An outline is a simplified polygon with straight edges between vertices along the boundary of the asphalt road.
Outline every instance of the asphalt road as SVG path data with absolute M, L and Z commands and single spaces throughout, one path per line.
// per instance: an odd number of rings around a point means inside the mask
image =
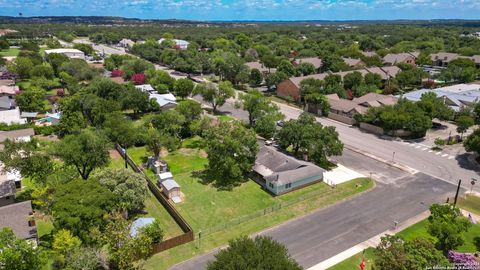
M 462 179 L 462 186 L 469 189 L 471 178 L 480 178 L 480 168 L 474 165 L 468 160 L 469 154 L 465 153 L 459 155 L 453 156 L 441 153 L 432 152 L 428 146 L 412 143 L 407 143 L 400 140 L 395 140 L 390 137 L 382 137 L 362 131 L 355 127 L 351 126 L 323 117 L 317 117 L 317 121 L 327 126 L 334 126 L 338 132 L 341 140 L 346 145 L 351 146 L 388 161 L 392 161 L 409 167 L 434 177 L 443 179 L 457 185 L 458 179 Z M 218 110 L 237 118 L 245 121 L 249 118 L 247 112 L 240 109 L 236 109 L 234 105 L 235 99 L 230 99 Z M 302 112 L 302 110 L 283 104 L 277 103 L 281 111 L 287 119 L 297 118 Z M 473 189 L 480 192 L 480 185 L 477 184 Z M 200 96 L 195 96 L 195 100 L 202 101 Z
M 434 202 L 441 202 L 455 192 L 455 186 L 449 183 L 422 173 L 412 175 L 372 159 L 351 151 L 347 149 L 342 157 L 334 157 L 335 160 L 364 174 L 368 174 L 373 171 L 373 176 L 378 185 L 372 190 L 354 198 L 317 211 L 260 233 L 262 235 L 267 235 L 286 245 L 292 257 L 305 268 L 311 267 L 343 251 L 383 232 L 393 228 L 395 221 L 402 222 L 423 212 Z M 170 270 L 182 270 L 205 269 L 208 262 L 214 258 L 216 250 L 171 267 Z

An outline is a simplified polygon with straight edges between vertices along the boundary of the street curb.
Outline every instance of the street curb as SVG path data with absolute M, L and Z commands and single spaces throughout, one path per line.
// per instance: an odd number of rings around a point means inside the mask
M 407 220 L 397 227 L 398 228 L 388 230 L 375 236 L 352 247 L 314 266 L 307 269 L 308 270 L 325 270 L 331 267 L 336 265 L 349 258 L 370 247 L 376 247 L 380 242 L 382 237 L 388 234 L 393 235 L 421 221 L 425 219 L 430 215 L 430 211 L 427 210 Z
M 354 147 L 348 145 L 344 145 L 344 147 L 350 150 L 358 153 L 378 161 L 386 164 L 392 167 L 394 167 L 401 170 L 411 174 L 415 174 L 419 172 L 418 170 L 409 167 L 404 165 L 399 164 L 393 161 L 389 161 L 385 159 L 376 156 L 367 152 Z

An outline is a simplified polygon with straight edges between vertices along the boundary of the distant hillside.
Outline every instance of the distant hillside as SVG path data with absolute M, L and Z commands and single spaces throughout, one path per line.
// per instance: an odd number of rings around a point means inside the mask
M 81 24 L 134 24 L 151 23 L 172 24 L 176 24 L 180 23 L 182 24 L 199 23 L 197 22 L 182 20 L 169 19 L 167 20 L 148 20 L 133 18 L 116 17 L 98 16 L 50 16 L 28 17 L 20 17 L 4 16 L 0 16 L 0 24 L 6 24 L 29 23 L 42 23 Z

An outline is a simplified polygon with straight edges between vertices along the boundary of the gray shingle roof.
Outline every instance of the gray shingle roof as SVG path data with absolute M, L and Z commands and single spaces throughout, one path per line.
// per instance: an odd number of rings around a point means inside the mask
M 30 215 L 33 213 L 31 204 L 31 200 L 18 203 L 12 204 L 6 206 L 0 207 L 0 229 L 7 227 L 11 228 L 17 237 L 24 239 L 31 239 L 37 237 L 37 231 L 36 226 L 29 226 L 28 220 Z
M 26 128 L 28 129 L 24 129 L 9 131 L 0 131 L 0 143 L 1 143 L 8 139 L 13 140 L 14 140 L 21 137 L 33 136 L 35 135 L 34 130 L 33 128 Z
M 309 63 L 313 65 L 316 69 L 320 68 L 322 65 L 322 59 L 321 59 L 317 57 L 312 57 L 308 58 L 300 58 L 295 60 L 295 63 L 299 64 L 304 63 Z
M 275 182 L 279 185 L 281 185 L 312 177 L 322 178 L 324 170 L 321 168 L 311 163 L 300 160 L 280 152 L 273 147 L 263 146 L 257 154 L 255 164 L 253 170 L 263 176 L 266 180 Z

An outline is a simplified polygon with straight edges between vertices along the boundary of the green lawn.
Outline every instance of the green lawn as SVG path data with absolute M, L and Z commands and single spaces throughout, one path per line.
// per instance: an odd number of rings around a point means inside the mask
M 160 202 L 154 197 L 153 193 L 149 191 L 148 196 L 145 202 L 145 209 L 146 213 L 140 216 L 149 217 L 153 217 L 159 221 L 164 232 L 165 239 L 173 237 L 182 234 L 182 231 L 173 218 L 169 214 Z M 123 159 L 118 155 L 111 155 L 112 158 L 109 166 L 113 168 L 125 168 L 125 164 Z
M 428 221 L 429 220 L 425 219 L 405 229 L 397 234 L 399 236 L 406 240 L 412 240 L 420 237 L 428 239 L 435 241 L 435 238 L 428 234 L 427 229 Z M 464 234 L 465 238 L 465 244 L 456 249 L 457 251 L 464 252 L 476 252 L 475 240 L 474 239 L 480 235 L 480 224 L 475 224 Z M 344 270 L 357 269 L 361 260 L 361 252 L 340 263 L 328 269 L 331 270 Z M 365 256 L 366 264 L 366 269 L 370 269 L 371 265 L 373 265 L 374 257 L 373 252 L 374 248 L 370 248 L 366 250 Z
M 50 234 L 54 228 L 53 224 L 49 217 L 46 216 L 40 219 L 36 219 L 36 223 L 37 229 L 38 238 L 40 239 L 44 236 Z
M 457 202 L 459 207 L 475 214 L 480 216 L 480 197 L 474 196 L 475 195 L 466 194 L 468 195 L 458 197 L 458 202 Z
M 1 50 L 0 52 L 0 56 L 17 56 L 19 54 L 20 50 L 21 49 L 15 48 L 10 48 L 6 50 Z
M 248 235 L 281 223 L 372 188 L 374 184 L 370 179 L 358 179 L 339 185 L 335 190 L 323 183 L 318 183 L 302 189 L 277 197 L 273 197 L 262 189 L 259 185 L 250 179 L 232 191 L 221 191 L 209 184 L 204 184 L 198 175 L 204 168 L 207 163 L 206 154 L 202 148 L 203 142 L 197 139 L 190 139 L 183 142 L 183 147 L 175 152 L 162 155 L 162 159 L 166 160 L 175 180 L 181 185 L 181 191 L 184 195 L 184 202 L 174 205 L 193 228 L 196 235 L 200 229 L 204 232 L 210 228 L 210 234 L 203 234 L 201 248 L 197 241 L 174 248 L 155 255 L 146 264 L 145 269 L 165 269 L 172 265 L 227 243 L 231 239 L 243 235 Z M 144 163 L 148 154 L 145 147 L 129 148 L 128 153 L 137 164 Z M 294 200 L 298 202 L 286 206 L 272 213 L 263 215 L 263 210 L 286 201 L 290 202 Z M 227 222 L 256 213 L 262 213 L 255 218 L 246 218 L 244 222 L 235 225 Z M 299 200 L 303 196 L 306 200 Z

